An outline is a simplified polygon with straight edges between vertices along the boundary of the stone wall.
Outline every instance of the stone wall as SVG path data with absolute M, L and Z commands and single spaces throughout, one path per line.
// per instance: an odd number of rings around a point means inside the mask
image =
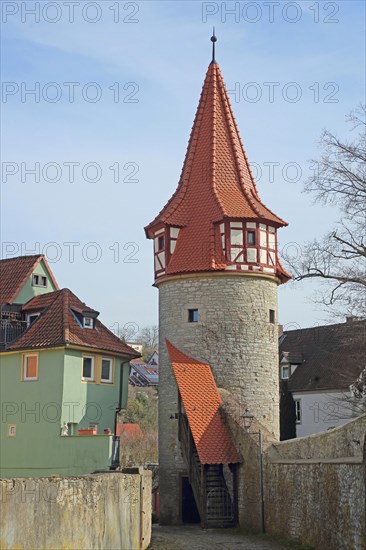
M 186 472 L 177 439 L 177 421 L 174 416 L 178 409 L 176 383 L 171 367 L 165 343 L 166 338 L 182 351 L 196 359 L 210 363 L 217 385 L 234 394 L 243 411 L 246 405 L 278 441 L 279 435 L 279 402 L 277 325 L 269 322 L 269 310 L 273 309 L 277 313 L 277 285 L 275 279 L 226 273 L 222 275 L 207 275 L 176 278 L 159 283 L 160 380 L 159 415 L 160 510 L 160 522 L 169 524 L 181 522 L 180 499 L 180 476 Z M 198 309 L 198 323 L 188 323 L 188 309 Z
M 366 511 L 365 507 L 366 465 L 366 414 L 340 427 L 318 434 L 277 443 L 266 430 L 255 418 L 248 434 L 244 430 L 243 420 L 238 412 L 238 405 L 227 390 L 219 389 L 224 404 L 220 410 L 230 430 L 242 460 L 238 470 L 238 492 L 239 526 L 247 528 L 284 536 L 309 544 L 317 550 L 366 550 Z M 262 431 L 262 453 L 263 475 L 261 480 L 261 457 L 258 430 Z
M 131 473 L 111 473 L 62 478 L 24 478 L 0 479 L 1 514 L 0 519 L 0 548 L 8 550 L 32 550 L 36 548 L 40 550 L 80 549 L 99 550 L 121 549 L 126 550 L 146 549 L 150 545 L 151 531 L 151 472 L 140 469 L 131 469 Z
M 223 404 L 221 411 L 224 419 L 231 433 L 241 457 L 242 461 L 238 466 L 238 500 L 239 526 L 261 532 L 263 524 L 263 512 L 262 508 L 260 448 L 259 430 L 261 430 L 262 442 L 263 450 L 275 441 L 274 437 L 262 426 L 254 419 L 250 429 L 251 434 L 245 432 L 241 406 L 226 389 L 219 389 Z
M 332 430 L 307 437 L 274 444 L 264 454 L 264 474 L 265 524 L 267 532 L 283 535 L 311 545 L 318 550 L 362 550 L 366 549 L 365 528 L 365 500 L 366 468 L 365 461 L 366 445 L 365 441 L 366 423 L 366 414 L 359 418 Z

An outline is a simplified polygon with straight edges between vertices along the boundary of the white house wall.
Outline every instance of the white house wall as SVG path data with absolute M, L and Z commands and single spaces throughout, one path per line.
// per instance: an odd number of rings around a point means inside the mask
M 301 422 L 296 425 L 296 433 L 297 437 L 301 437 L 325 431 L 332 427 L 340 426 L 346 423 L 352 416 L 352 412 L 349 405 L 344 402 L 344 396 L 350 394 L 335 392 L 321 392 L 293 392 L 293 400 L 300 399 L 301 403 Z

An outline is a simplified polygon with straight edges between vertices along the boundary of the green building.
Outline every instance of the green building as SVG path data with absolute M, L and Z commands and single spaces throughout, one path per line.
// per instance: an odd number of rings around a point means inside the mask
M 117 412 L 127 406 L 129 361 L 140 354 L 125 344 L 99 321 L 97 311 L 85 305 L 68 288 L 60 291 L 44 256 L 27 256 L 0 261 L 0 299 L 1 307 L 0 330 L 0 387 L 1 409 L 0 477 L 19 477 L 61 475 L 80 475 L 115 466 L 119 457 L 119 439 L 115 436 Z

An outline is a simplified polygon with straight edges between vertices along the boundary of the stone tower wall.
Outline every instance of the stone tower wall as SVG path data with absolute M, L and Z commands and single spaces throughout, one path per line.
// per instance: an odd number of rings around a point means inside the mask
M 159 417 L 159 459 L 160 467 L 159 480 L 161 493 L 160 510 L 161 523 L 180 523 L 180 475 L 185 473 L 185 466 L 177 440 L 178 420 L 169 417 L 178 411 L 178 394 L 165 343 L 165 338 L 186 354 L 211 365 L 217 385 L 230 391 L 239 402 L 243 413 L 247 406 L 258 420 L 278 439 L 279 435 L 278 333 L 277 326 L 277 284 L 274 279 L 257 276 L 227 274 L 223 275 L 211 274 L 170 279 L 159 284 L 159 332 L 160 344 Z M 188 309 L 199 309 L 199 319 L 197 323 L 188 323 Z M 270 322 L 269 309 L 275 310 L 275 324 Z

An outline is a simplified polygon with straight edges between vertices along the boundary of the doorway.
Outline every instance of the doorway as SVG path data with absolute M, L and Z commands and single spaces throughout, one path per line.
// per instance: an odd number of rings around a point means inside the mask
M 200 523 L 200 518 L 198 510 L 196 504 L 192 488 L 188 478 L 188 476 L 182 476 L 181 479 L 182 511 L 182 523 Z

